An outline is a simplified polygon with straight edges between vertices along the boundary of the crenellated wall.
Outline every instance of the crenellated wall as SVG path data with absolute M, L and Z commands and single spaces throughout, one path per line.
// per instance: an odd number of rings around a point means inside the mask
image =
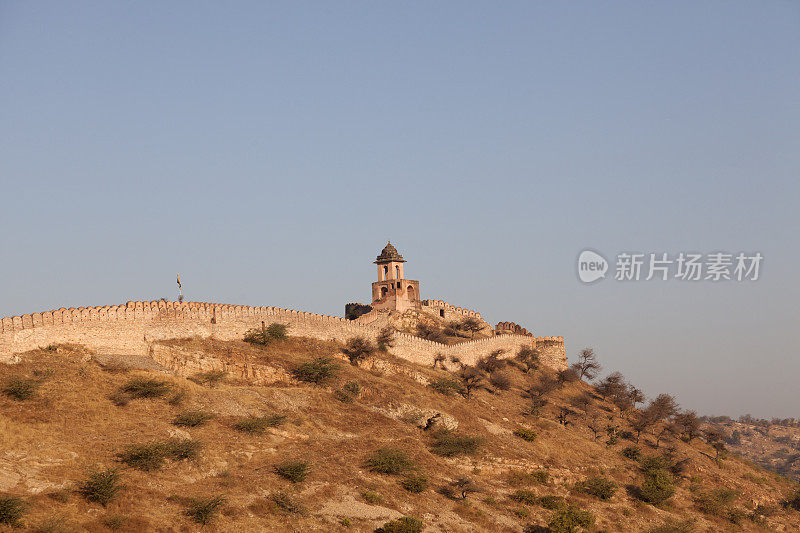
M 101 353 L 147 355 L 154 341 L 192 337 L 214 338 L 221 340 L 240 340 L 248 329 L 273 322 L 287 323 L 291 335 L 343 342 L 354 335 L 375 339 L 381 328 L 338 317 L 272 307 L 241 306 L 200 302 L 132 301 L 123 305 L 71 308 L 4 318 L 0 322 L 0 362 L 11 360 L 15 354 L 56 343 L 80 344 Z M 390 351 L 394 355 L 419 364 L 431 365 L 436 354 L 457 355 L 464 364 L 473 364 L 481 357 L 498 348 L 507 349 L 510 355 L 521 346 L 535 344 L 540 350 L 544 364 L 556 368 L 564 368 L 566 364 L 563 337 L 535 338 L 517 335 L 505 335 L 449 346 L 397 332 L 395 345 Z

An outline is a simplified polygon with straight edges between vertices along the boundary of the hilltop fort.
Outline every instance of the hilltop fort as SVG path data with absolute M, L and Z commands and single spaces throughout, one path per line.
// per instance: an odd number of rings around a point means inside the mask
M 390 349 L 393 355 L 420 364 L 432 364 L 437 353 L 469 365 L 493 350 L 503 350 L 511 356 L 522 346 L 533 346 L 538 349 L 543 363 L 555 369 L 565 368 L 567 364 L 563 337 L 536 337 L 514 323 L 500 321 L 494 329 L 475 311 L 440 300 L 420 300 L 420 282 L 404 278 L 404 258 L 390 242 L 376 258 L 378 280 L 372 283 L 372 301 L 370 305 L 348 304 L 347 318 L 274 307 L 260 307 L 200 302 L 150 301 L 130 301 L 124 304 L 92 307 L 74 307 L 4 318 L 0 322 L 0 362 L 14 361 L 17 354 L 54 344 L 78 344 L 98 352 L 137 355 L 149 355 L 153 343 L 173 339 L 196 337 L 223 340 L 240 340 L 249 329 L 274 322 L 287 324 L 292 335 L 342 342 L 353 336 L 375 339 L 383 327 L 396 324 L 398 317 L 417 316 L 442 321 L 457 321 L 470 317 L 480 321 L 485 333 L 482 337 L 451 344 L 424 339 L 398 328 L 395 345 Z

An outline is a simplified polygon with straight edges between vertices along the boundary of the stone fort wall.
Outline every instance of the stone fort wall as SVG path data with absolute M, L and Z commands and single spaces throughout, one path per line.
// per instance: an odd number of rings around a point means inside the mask
M 214 338 L 221 340 L 240 340 L 248 329 L 275 322 L 287 324 L 291 335 L 343 342 L 354 336 L 363 336 L 374 340 L 381 328 L 338 317 L 272 307 L 258 307 L 198 302 L 132 301 L 123 305 L 71 308 L 4 318 L 0 322 L 0 362 L 13 361 L 16 354 L 58 343 L 81 344 L 94 351 L 115 354 L 148 355 L 152 343 L 164 340 L 192 337 Z M 449 346 L 402 333 L 396 333 L 396 345 L 389 350 L 393 355 L 422 365 L 432 365 L 436 353 L 458 357 L 465 364 L 474 364 L 480 358 L 497 349 L 506 349 L 510 356 L 522 345 L 533 345 L 540 350 L 543 364 L 558 369 L 567 367 L 563 337 L 534 337 L 518 335 L 504 335 L 471 341 Z

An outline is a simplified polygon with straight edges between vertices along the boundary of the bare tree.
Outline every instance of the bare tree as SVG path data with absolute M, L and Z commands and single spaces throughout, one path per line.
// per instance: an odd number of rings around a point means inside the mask
M 693 411 L 685 411 L 676 415 L 675 420 L 679 432 L 687 442 L 691 442 L 696 437 L 697 437 L 700 431 L 700 422 L 695 412 Z
M 656 421 L 652 418 L 652 414 L 646 411 L 638 413 L 631 422 L 631 427 L 636 433 L 636 443 L 638 444 L 640 439 L 641 433 L 647 431 L 647 429 L 654 425 Z
M 521 346 L 518 351 L 513 360 L 515 364 L 521 368 L 524 373 L 527 373 L 538 370 L 540 365 L 540 352 L 531 346 Z
M 577 381 L 579 379 L 577 373 L 574 368 L 570 367 L 565 369 L 559 370 L 557 374 L 557 379 L 559 384 L 559 388 L 563 388 L 565 384 Z
M 500 358 L 506 351 L 502 349 L 493 350 L 489 355 L 480 358 L 476 365 L 478 369 L 482 370 L 488 373 L 492 373 L 503 368 L 506 364 L 506 361 Z
M 482 321 L 475 317 L 465 317 L 461 323 L 461 329 L 471 333 L 471 336 L 474 338 L 475 333 L 481 331 L 485 327 Z
M 469 494 L 482 492 L 482 490 L 471 478 L 463 477 L 452 482 L 447 486 L 443 488 L 441 492 L 452 499 L 462 500 L 466 499 Z
M 603 424 L 601 419 L 599 418 L 597 414 L 593 414 L 592 416 L 588 418 L 586 424 L 589 429 L 593 432 L 595 442 L 599 437 L 599 435 L 603 428 Z
M 507 373 L 496 371 L 489 375 L 489 382 L 495 389 L 500 390 L 509 390 L 511 386 L 511 382 L 510 378 Z
M 703 431 L 703 435 L 707 443 L 713 447 L 716 453 L 715 460 L 719 460 L 720 456 L 720 453 L 725 451 L 725 432 L 715 426 L 710 426 Z
M 627 389 L 627 385 L 624 376 L 618 371 L 610 374 L 598 383 L 596 387 L 597 392 L 605 399 L 609 397 L 614 397 L 625 393 Z
M 545 373 L 535 384 L 530 386 L 523 395 L 531 399 L 531 414 L 535 416 L 540 416 L 542 410 L 547 403 L 547 398 L 558 386 L 557 381 Z
M 576 407 L 584 411 L 586 416 L 588 415 L 589 407 L 593 401 L 593 397 L 588 391 L 584 391 L 579 394 L 575 396 L 571 399 L 571 404 Z
M 578 379 L 582 380 L 585 378 L 588 380 L 593 380 L 602 368 L 596 358 L 593 348 L 586 347 L 579 353 L 578 360 L 573 366 L 578 374 Z
M 465 391 L 465 397 L 470 399 L 472 391 L 482 385 L 485 377 L 484 373 L 476 368 L 467 366 L 462 368 L 459 372 L 458 376 L 462 383 Z
M 433 367 L 435 370 L 438 366 L 444 368 L 444 363 L 446 359 L 445 355 L 441 353 L 437 353 L 434 357 Z
M 569 416 L 576 414 L 566 406 L 560 406 L 557 418 L 560 424 L 565 426 L 569 424 Z
M 359 361 L 363 360 L 375 351 L 374 345 L 369 341 L 363 337 L 354 337 L 349 339 L 342 351 L 349 358 L 351 365 L 357 365 Z
M 628 395 L 632 403 L 634 410 L 637 404 L 642 403 L 646 400 L 643 392 L 635 386 L 628 384 Z
M 432 341 L 442 343 L 446 340 L 440 328 L 436 327 L 436 326 L 424 323 L 420 323 L 417 325 L 416 336 Z
M 385 326 L 379 333 L 376 339 L 377 348 L 382 352 L 386 352 L 387 350 L 395 345 L 395 333 L 394 329 L 390 326 Z
M 678 413 L 679 407 L 673 396 L 668 394 L 661 394 L 651 401 L 647 408 L 656 422 L 659 422 L 670 419 Z

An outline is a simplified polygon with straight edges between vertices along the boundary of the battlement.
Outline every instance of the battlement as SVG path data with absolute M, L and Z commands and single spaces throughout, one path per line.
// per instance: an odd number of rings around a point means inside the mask
M 56 310 L 3 318 L 0 322 L 0 361 L 14 359 L 12 355 L 58 343 L 80 344 L 99 352 L 139 355 L 147 355 L 153 342 L 197 336 L 222 340 L 241 340 L 248 329 L 273 322 L 287 323 L 291 335 L 344 342 L 350 337 L 361 336 L 374 340 L 381 329 L 370 324 L 334 316 L 274 307 L 259 307 L 203 302 L 160 301 L 130 301 L 120 305 L 61 308 Z M 498 348 L 506 349 L 511 356 L 523 344 L 547 347 L 543 363 L 554 368 L 566 367 L 563 337 L 532 337 L 512 334 L 474 340 L 451 346 L 397 332 L 395 346 L 390 350 L 393 355 L 421 364 L 432 365 L 437 354 L 458 356 L 464 364 L 473 364 L 481 357 Z M 429 308 L 445 308 L 446 302 L 442 303 Z
M 533 336 L 533 334 L 528 332 L 526 329 L 517 324 L 513 322 L 498 322 L 495 327 L 495 334 L 513 334 L 526 335 Z
M 449 313 L 481 319 L 481 315 L 476 311 L 465 308 L 455 306 L 443 300 L 423 300 L 422 303 L 423 308 L 438 309 L 444 310 Z

